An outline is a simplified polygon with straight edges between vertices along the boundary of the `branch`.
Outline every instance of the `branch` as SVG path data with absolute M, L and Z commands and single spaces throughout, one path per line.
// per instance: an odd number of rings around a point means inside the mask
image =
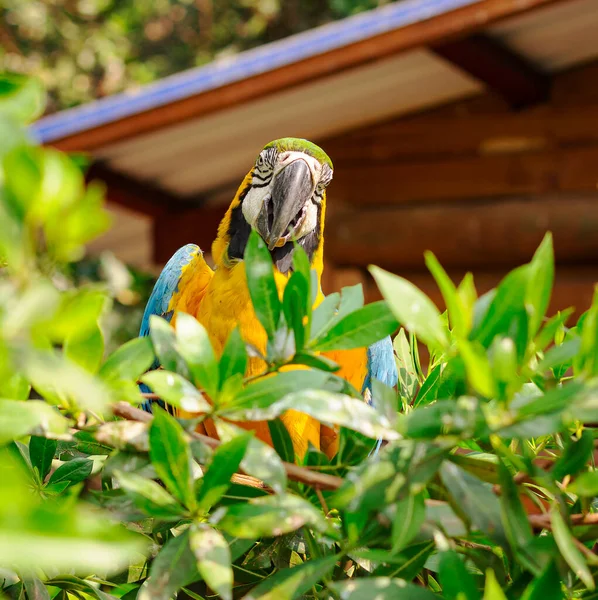
M 287 462 L 282 462 L 288 477 L 291 480 L 302 483 L 321 490 L 337 490 L 342 484 L 344 479 L 332 475 L 311 471 L 312 470 Z M 118 402 L 112 406 L 113 414 L 128 420 L 144 422 L 151 422 L 153 416 L 149 413 L 134 407 L 124 402 Z M 266 485 L 258 479 L 245 475 L 239 475 L 234 478 L 235 482 L 263 489 L 269 489 Z M 190 432 L 192 437 L 213 449 L 217 448 L 222 443 L 218 440 L 195 432 Z
M 342 478 L 326 474 L 315 472 L 307 468 L 283 461 L 284 468 L 289 479 L 306 484 L 318 490 L 337 490 L 343 482 Z M 113 414 L 128 420 L 150 422 L 153 418 L 151 414 L 136 408 L 124 402 L 118 402 L 113 407 Z M 551 528 L 550 515 L 546 514 L 532 515 L 527 515 L 531 526 L 536 532 Z M 576 514 L 570 515 L 570 521 L 572 525 L 598 525 L 598 512 L 589 514 Z M 245 475 L 236 474 L 233 478 L 235 482 L 271 491 L 265 484 L 258 479 Z M 220 441 L 192 431 L 191 436 L 212 448 L 217 448 L 221 443 Z M 426 500 L 426 506 L 437 505 L 440 501 L 434 500 Z

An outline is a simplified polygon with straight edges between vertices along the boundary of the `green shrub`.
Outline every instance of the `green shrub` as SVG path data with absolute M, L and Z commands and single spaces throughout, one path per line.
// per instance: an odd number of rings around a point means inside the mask
M 371 271 L 387 302 L 364 308 L 360 288 L 347 288 L 312 311 L 310 270 L 302 253 L 296 255 L 295 272 L 281 302 L 273 290 L 270 256 L 256 236 L 249 243 L 248 278 L 254 307 L 268 334 L 268 379 L 242 380 L 248 351 L 236 332 L 218 360 L 201 325 L 188 315 L 178 317 L 176 331 L 159 318 L 152 320 L 150 337 L 131 340 L 105 358 L 105 318 L 111 309 L 110 291 L 98 283 L 62 290 L 56 269 L 81 257 L 84 244 L 109 226 L 99 187 L 86 187 L 79 166 L 63 154 L 30 143 L 23 124 L 38 115 L 42 100 L 35 82 L 8 76 L 0 81 L 0 131 L 11 133 L 0 137 L 0 255 L 5 263 L 0 272 L 0 556 L 2 594 L 16 598 L 167 599 L 171 597 L 401 599 L 595 598 L 598 475 L 594 469 L 595 425 L 598 420 L 598 299 L 573 327 L 565 326 L 573 311 L 546 318 L 554 273 L 552 241 L 548 234 L 529 264 L 510 272 L 496 289 L 478 298 L 471 275 L 455 286 L 431 253 L 425 258 L 449 310 L 443 314 L 412 283 L 375 267 Z M 399 372 L 398 392 L 375 382 L 372 408 L 334 372 L 334 365 L 319 357 L 318 350 L 357 347 L 373 343 L 398 326 L 403 325 L 393 340 Z M 297 466 L 289 437 L 277 417 L 290 406 L 341 428 L 339 453 L 331 460 L 313 448 Z M 140 378 L 171 405 L 208 413 L 215 421 L 222 443 L 194 433 L 198 419 L 178 420 L 159 408 L 153 417 L 134 408 L 144 400 L 137 385 Z M 235 425 L 236 421 L 270 419 L 274 450 Z M 429 349 L 429 366 L 421 369 L 417 339 Z M 157 357 L 166 369 L 144 374 Z M 278 372 L 287 363 L 308 366 L 302 370 Z M 378 437 L 386 441 L 378 454 L 372 453 Z

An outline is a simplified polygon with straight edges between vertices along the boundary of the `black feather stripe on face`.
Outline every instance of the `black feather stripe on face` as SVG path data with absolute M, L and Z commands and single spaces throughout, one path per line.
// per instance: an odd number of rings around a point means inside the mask
M 242 203 L 252 186 L 250 185 L 241 193 L 239 204 L 232 210 L 228 234 L 229 234 L 228 257 L 229 260 L 242 260 L 252 227 L 246 221 L 242 209 Z M 284 246 L 275 248 L 271 252 L 274 264 L 279 271 L 284 274 L 292 270 L 292 261 L 294 246 L 292 242 L 287 242 Z M 314 253 L 320 244 L 321 234 L 319 227 L 299 240 L 298 243 L 305 251 L 311 264 Z M 318 205 L 317 223 L 320 223 L 321 213 L 321 206 Z

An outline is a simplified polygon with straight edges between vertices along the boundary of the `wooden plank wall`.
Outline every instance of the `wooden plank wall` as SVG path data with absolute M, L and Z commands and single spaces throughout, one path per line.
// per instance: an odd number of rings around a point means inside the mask
M 509 269 L 528 261 L 547 229 L 554 233 L 557 266 L 557 277 L 551 310 L 573 305 L 583 311 L 590 304 L 594 283 L 598 281 L 598 62 L 555 76 L 549 102 L 515 112 L 503 100 L 490 94 L 408 118 L 398 119 L 320 141 L 335 163 L 335 177 L 329 192 L 325 254 L 331 271 L 325 283 L 333 288 L 363 280 L 370 300 L 379 296 L 365 270 L 369 264 L 377 264 L 413 280 L 442 306 L 441 299 L 424 267 L 423 252 L 431 249 L 455 279 L 472 269 L 481 293 L 494 286 Z

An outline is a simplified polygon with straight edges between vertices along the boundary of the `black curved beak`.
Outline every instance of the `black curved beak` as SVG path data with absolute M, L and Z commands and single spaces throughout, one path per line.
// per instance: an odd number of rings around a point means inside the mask
M 258 231 L 267 244 L 270 251 L 276 247 L 287 242 L 293 230 L 299 223 L 303 215 L 303 209 L 312 195 L 315 188 L 310 169 L 306 162 L 301 159 L 297 159 L 285 167 L 275 176 L 272 186 L 271 196 L 266 200 L 257 218 L 256 227 Z

